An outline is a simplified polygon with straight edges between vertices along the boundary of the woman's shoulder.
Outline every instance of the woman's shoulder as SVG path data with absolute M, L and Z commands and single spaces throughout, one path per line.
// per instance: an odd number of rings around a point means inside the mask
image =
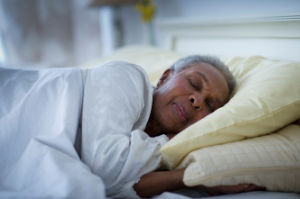
M 146 73 L 142 67 L 136 64 L 124 61 L 112 61 L 95 67 L 90 69 L 91 70 L 95 70 L 108 71 L 121 73 L 125 72 L 126 73 L 141 73 L 141 75 L 146 75 Z
M 122 81 L 126 81 L 126 82 L 130 81 L 135 83 L 151 84 L 147 74 L 144 69 L 140 66 L 136 64 L 123 61 L 112 61 L 107 63 L 88 69 L 89 76 L 91 77 L 105 79 L 112 79 L 121 83 Z

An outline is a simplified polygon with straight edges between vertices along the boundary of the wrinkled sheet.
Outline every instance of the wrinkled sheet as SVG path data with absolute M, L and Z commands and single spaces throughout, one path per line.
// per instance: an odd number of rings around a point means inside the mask
M 150 137 L 143 131 L 150 115 L 152 100 L 152 86 L 149 82 L 144 71 L 137 66 L 122 62 L 117 62 L 88 70 L 68 69 L 18 70 L 0 68 L 0 91 L 1 95 L 0 108 L 0 197 L 31 198 L 35 197 L 66 198 L 103 198 L 107 196 L 123 198 L 138 198 L 132 187 L 142 175 L 156 169 L 160 164 L 160 146 L 169 140 L 165 135 L 153 138 Z M 81 147 L 74 147 L 80 122 L 82 120 Z
M 188 195 L 183 195 L 174 193 L 166 192 L 158 196 L 152 198 L 155 199 L 189 199 L 194 198 L 201 199 L 199 198 L 214 199 L 298 199 L 300 198 L 300 194 L 294 193 L 274 192 L 258 191 L 254 191 L 256 192 L 249 192 L 232 194 L 216 196 L 201 196 L 201 194 L 191 194 L 185 193 Z
M 83 92 L 83 83 L 82 72 L 78 69 L 58 69 L 28 70 L 17 70 L 0 68 L 0 93 L 1 97 L 0 102 L 0 198 L 105 198 L 105 188 L 103 182 L 99 177 L 92 173 L 88 167 L 81 161 L 73 145 L 75 141 L 76 134 L 81 111 Z

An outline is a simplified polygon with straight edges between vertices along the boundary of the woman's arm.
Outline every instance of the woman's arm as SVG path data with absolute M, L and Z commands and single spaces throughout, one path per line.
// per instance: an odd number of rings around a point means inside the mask
M 212 196 L 226 194 L 240 193 L 244 192 L 257 191 L 264 191 L 265 189 L 264 187 L 260 187 L 253 184 L 239 184 L 237 185 L 231 185 L 210 187 L 200 186 L 202 185 L 193 187 L 195 189 L 199 189 L 207 193 Z
M 184 169 L 168 171 L 157 171 L 149 173 L 141 177 L 140 181 L 134 185 L 134 189 L 139 196 L 145 198 L 160 194 L 166 191 L 173 191 L 185 188 L 198 189 L 204 191 L 209 194 L 212 195 L 230 194 L 235 193 L 254 191 L 260 191 L 266 189 L 263 187 L 259 187 L 253 184 L 246 184 L 232 185 L 224 186 L 206 187 L 201 185 L 193 187 L 188 187 L 183 183 Z
M 141 177 L 140 181 L 134 185 L 134 189 L 139 196 L 142 197 L 149 197 L 160 194 L 166 191 L 174 191 L 186 187 L 183 182 L 184 169 L 179 169 L 181 170 L 165 171 L 157 171 L 149 173 Z

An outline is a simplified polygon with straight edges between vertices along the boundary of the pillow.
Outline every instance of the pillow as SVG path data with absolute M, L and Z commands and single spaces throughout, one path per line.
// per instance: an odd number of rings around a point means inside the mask
M 113 53 L 113 54 L 106 57 L 102 57 L 87 64 L 80 66 L 83 68 L 88 68 L 104 64 L 105 63 L 118 60 L 125 61 L 136 64 L 144 68 L 149 76 L 150 82 L 155 85 L 164 71 L 171 66 L 174 62 L 180 58 L 186 56 L 183 54 L 169 51 L 146 46 L 128 46 L 130 47 L 125 47 L 118 50 Z
M 237 57 L 225 59 L 225 62 L 233 73 L 237 80 L 237 86 L 234 95 L 226 105 L 191 126 L 177 135 L 171 140 L 163 146 L 161 150 L 165 164 L 171 169 L 175 168 L 186 155 L 194 150 L 209 146 L 236 141 L 251 137 L 254 137 L 270 133 L 300 118 L 300 64 L 291 62 L 271 60 L 257 56 L 246 58 Z
M 190 153 L 182 162 L 179 167 L 187 167 L 184 176 L 184 183 L 188 186 L 203 185 L 207 186 L 228 185 L 234 185 L 244 183 L 252 183 L 261 186 L 266 187 L 267 190 L 272 191 L 300 192 L 300 135 L 300 125 L 289 125 L 276 133 L 260 137 L 232 143 L 208 147 Z
M 270 60 L 260 57 L 240 58 L 242 57 L 235 57 L 231 58 L 223 58 L 223 60 L 229 67 L 237 79 L 238 86 L 232 99 L 224 106 L 202 120 L 198 122 L 176 136 L 163 147 L 161 151 L 166 164 L 171 168 L 175 168 L 186 155 L 195 150 L 207 146 L 240 140 L 248 137 L 252 137 L 271 132 L 299 118 L 300 110 L 300 81 L 300 67 L 299 63 Z M 124 48 L 115 52 L 110 56 L 102 58 L 81 67 L 90 67 L 108 62 L 114 60 L 122 60 L 134 63 L 143 67 L 148 72 L 151 82 L 155 84 L 163 71 L 178 59 L 186 55 L 182 54 L 148 47 L 134 46 Z M 204 182 L 195 175 L 194 181 L 189 180 L 191 175 L 197 170 L 193 163 L 189 167 L 188 164 L 193 154 L 187 157 L 180 166 L 184 165 L 188 167 L 185 174 L 185 182 L 187 185 L 200 184 Z M 248 157 L 259 155 L 255 153 Z

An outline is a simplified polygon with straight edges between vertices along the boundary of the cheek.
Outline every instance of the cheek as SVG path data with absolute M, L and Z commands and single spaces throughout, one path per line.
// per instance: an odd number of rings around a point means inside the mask
M 169 92 L 171 92 L 175 95 L 181 96 L 179 95 L 184 95 L 190 92 L 190 88 L 188 84 L 187 84 L 182 80 L 179 79 L 179 80 L 171 82 L 170 83 L 167 88 Z
M 159 92 L 161 96 L 168 96 L 173 98 L 184 94 L 187 93 L 187 92 L 189 88 L 185 84 L 180 81 L 170 81 L 164 85 L 163 86 L 159 88 Z
M 205 117 L 211 113 L 207 110 L 203 110 L 197 113 L 196 114 L 193 121 L 191 122 L 194 123 L 204 118 Z

